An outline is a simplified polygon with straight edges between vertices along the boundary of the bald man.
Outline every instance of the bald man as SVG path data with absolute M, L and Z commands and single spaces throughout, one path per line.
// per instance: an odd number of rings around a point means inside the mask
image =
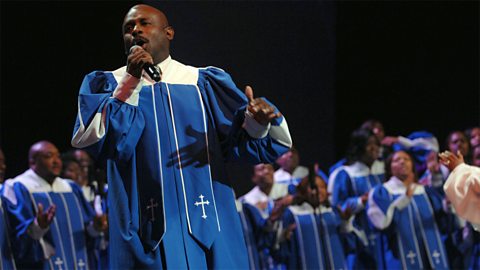
M 8 202 L 8 210 L 12 227 L 15 228 L 14 251 L 18 268 L 23 269 L 39 268 L 48 269 L 87 269 L 94 268 L 94 262 L 90 252 L 86 247 L 86 232 L 92 237 L 97 237 L 101 231 L 106 230 L 106 224 L 99 223 L 102 217 L 96 217 L 93 210 L 86 201 L 79 186 L 73 182 L 59 177 L 62 167 L 62 163 L 57 147 L 48 141 L 39 141 L 31 146 L 29 153 L 29 169 L 22 174 L 5 182 L 4 196 Z
M 72 141 L 73 147 L 84 148 L 96 158 L 106 159 L 109 183 L 110 262 L 112 268 L 244 268 L 248 267 L 241 229 L 235 207 L 233 192 L 226 174 L 225 161 L 244 160 L 253 163 L 271 163 L 291 146 L 291 139 L 285 119 L 273 105 L 261 98 L 254 98 L 252 87 L 246 87 L 245 94 L 239 90 L 226 72 L 216 67 L 199 68 L 183 65 L 170 57 L 170 45 L 175 33 L 163 12 L 148 5 L 138 5 L 131 8 L 123 20 L 123 34 L 127 60 L 126 66 L 112 72 L 102 71 L 92 72 L 85 77 L 79 93 L 79 110 Z M 158 72 L 160 79 L 152 75 L 152 70 Z

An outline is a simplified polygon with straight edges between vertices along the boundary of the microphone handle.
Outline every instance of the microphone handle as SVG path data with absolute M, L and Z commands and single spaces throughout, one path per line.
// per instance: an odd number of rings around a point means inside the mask
M 144 71 L 150 76 L 151 80 L 152 78 L 155 82 L 159 82 L 161 78 L 160 74 L 156 67 L 152 64 L 149 63 L 145 64 L 143 66 Z

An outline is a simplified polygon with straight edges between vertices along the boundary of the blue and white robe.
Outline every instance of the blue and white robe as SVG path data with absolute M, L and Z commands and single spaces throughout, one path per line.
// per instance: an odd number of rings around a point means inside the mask
M 139 80 L 126 73 L 125 67 L 112 72 L 95 71 L 86 76 L 81 87 L 78 101 L 79 109 L 72 140 L 73 147 L 84 148 L 98 159 L 106 159 L 109 184 L 110 268 L 185 268 L 189 267 L 208 268 L 248 268 L 246 250 L 231 188 L 224 166 L 226 161 L 242 159 L 254 163 L 272 163 L 292 145 L 286 122 L 283 117 L 274 120 L 267 126 L 261 126 L 246 112 L 247 98 L 235 85 L 228 74 L 217 68 L 197 68 L 183 65 L 169 57 L 159 64 L 163 73 L 161 82 L 153 83 L 145 78 Z
M 293 172 L 292 174 L 286 171 L 281 168 L 274 172 L 274 184 L 271 191 L 269 195 L 272 199 L 276 200 L 289 194 L 293 195 L 296 191 L 296 187 L 301 181 L 304 177 L 308 176 L 309 171 L 307 167 L 302 166 L 298 166 Z
M 297 225 L 290 239 L 291 240 L 282 239 L 278 250 L 274 252 L 275 258 L 280 262 L 286 264 L 288 269 L 347 269 L 347 262 L 343 250 L 343 246 L 340 233 L 342 222 L 338 214 L 329 207 L 321 206 L 315 210 L 308 202 L 298 206 L 290 206 L 285 212 L 282 219 L 282 228 L 287 228 L 293 224 Z
M 268 226 L 266 221 L 269 217 L 275 205 L 274 200 L 266 194 L 256 185 L 253 189 L 243 196 L 238 199 L 243 205 L 243 216 L 245 216 L 246 223 L 251 229 L 246 228 L 244 223 L 242 220 L 242 225 L 245 231 L 253 232 L 253 235 L 255 239 L 255 245 L 257 249 L 259 261 L 262 269 L 282 269 L 282 265 L 277 265 L 271 257 L 270 250 L 274 243 L 273 243 L 278 223 L 270 224 Z M 265 204 L 266 206 L 264 209 L 260 208 L 258 204 Z M 277 184 L 274 182 L 272 189 L 272 191 Z M 247 249 L 249 244 L 247 241 Z
M 361 196 L 376 186 L 381 184 L 384 176 L 384 171 L 383 162 L 376 160 L 372 166 L 371 169 L 361 162 L 357 162 L 351 165 L 338 167 L 331 175 L 328 184 L 328 190 L 331 194 L 331 202 L 333 206 L 340 207 L 344 210 L 350 208 L 353 214 L 348 223 L 347 230 L 349 233 L 348 240 L 350 249 L 354 252 L 347 255 L 349 263 L 349 268 L 361 269 L 378 268 L 382 267 L 381 253 L 379 245 L 381 240 L 377 232 L 374 230 L 369 222 L 366 212 L 367 205 L 364 205 L 361 200 Z
M 266 194 L 257 186 L 254 187 L 254 188 L 244 195 L 239 198 L 240 202 L 249 204 L 257 208 L 264 219 L 268 218 L 270 214 L 274 207 L 274 200 L 271 198 Z M 258 204 L 264 204 L 266 205 L 265 209 L 261 209 Z M 273 184 L 274 187 L 277 184 Z
M 18 268 L 30 267 L 36 265 L 46 269 L 89 269 L 93 266 L 89 260 L 89 250 L 87 250 L 87 234 L 95 235 L 92 222 L 94 215 L 93 210 L 82 194 L 81 188 L 73 182 L 57 177 L 51 185 L 30 169 L 15 178 L 6 181 L 5 186 L 4 196 L 9 202 L 9 214 L 12 228 L 15 228 L 15 236 L 13 248 Z M 43 205 L 45 212 L 51 205 L 56 204 L 55 217 L 49 227 L 42 230 L 35 222 L 37 209 L 39 202 Z
M 269 253 L 270 247 L 273 246 L 275 236 L 275 232 L 271 231 L 271 226 L 267 224 L 267 219 L 263 217 L 258 208 L 250 204 L 237 201 L 237 209 L 240 217 L 249 259 L 249 269 L 282 269 L 275 265 Z
M 11 244 L 10 237 L 11 239 L 10 229 L 8 225 L 7 215 L 5 210 L 7 207 L 3 205 L 8 202 L 4 201 L 3 196 L 0 200 L 0 269 L 16 269 L 16 267 L 12 251 L 11 250 Z M 3 193 L 3 185 L 0 189 L 0 193 Z
M 447 254 L 436 222 L 435 215 L 442 211 L 441 200 L 441 196 L 433 190 L 417 184 L 411 199 L 406 196 L 406 188 L 398 178 L 392 177 L 389 181 L 375 188 L 369 197 L 369 202 L 368 215 L 372 223 L 377 228 L 382 230 L 389 240 L 389 245 L 384 248 L 384 256 L 388 269 L 449 269 Z

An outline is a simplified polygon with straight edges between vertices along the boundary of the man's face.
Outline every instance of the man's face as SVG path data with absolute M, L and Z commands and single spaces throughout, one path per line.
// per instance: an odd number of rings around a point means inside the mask
M 479 145 L 473 149 L 472 161 L 472 165 L 479 167 L 480 167 L 480 145 Z
M 402 180 L 406 179 L 406 178 L 412 174 L 413 174 L 413 162 L 410 157 L 409 155 L 402 151 L 399 151 L 394 154 L 391 164 L 391 169 L 392 175 Z
M 474 148 L 480 145 L 480 127 L 477 127 L 472 129 L 471 134 L 470 143 L 472 148 Z
M 37 174 L 46 179 L 59 176 L 61 172 L 62 166 L 62 162 L 60 158 L 60 154 L 57 148 L 53 144 L 47 143 L 42 143 L 39 147 L 37 152 L 33 158 L 32 162 L 31 167 Z
M 73 161 L 67 164 L 64 169 L 62 175 L 63 178 L 71 179 L 72 180 L 81 186 L 84 184 L 82 183 L 80 183 L 81 175 L 81 170 L 80 166 L 77 162 L 73 162 Z
M 364 156 L 362 159 L 368 163 L 373 163 L 379 156 L 380 146 L 378 140 L 375 136 L 370 136 L 365 147 L 365 151 Z
M 259 164 L 254 167 L 254 172 L 253 181 L 256 185 L 263 186 L 273 185 L 273 180 L 274 170 L 272 165 L 270 164 Z
M 283 168 L 281 169 L 287 170 L 285 171 L 292 172 L 299 164 L 299 156 L 297 152 L 295 151 L 290 150 L 281 156 L 277 159 L 277 164 Z
M 133 45 L 139 45 L 152 56 L 155 64 L 157 64 L 169 56 L 169 44 L 173 37 L 173 29 L 168 24 L 166 17 L 158 10 L 149 6 L 143 5 L 139 5 L 132 8 L 127 14 L 124 20 L 123 27 L 123 33 L 125 48 L 127 54 Z
M 74 152 L 74 156 L 78 163 L 80 171 L 80 176 L 85 179 L 88 179 L 89 170 L 91 163 L 92 165 L 92 160 L 86 151 L 82 150 L 77 150 Z
M 463 133 L 459 132 L 455 132 L 450 136 L 450 140 L 448 145 L 451 152 L 456 154 L 458 150 L 464 156 L 468 155 L 469 147 L 467 140 L 467 139 Z
M 316 176 L 316 183 L 318 191 L 319 203 L 322 204 L 328 199 L 327 185 L 326 184 L 324 180 L 318 176 Z
M 3 153 L 1 149 L 0 151 L 0 183 L 3 183 L 4 181 L 6 167 L 4 154 Z

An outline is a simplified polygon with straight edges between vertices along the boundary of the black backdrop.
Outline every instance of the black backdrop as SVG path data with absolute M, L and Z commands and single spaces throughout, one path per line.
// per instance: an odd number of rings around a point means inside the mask
M 179 61 L 196 66 L 215 65 L 228 71 L 242 90 L 246 84 L 252 85 L 255 95 L 267 97 L 280 108 L 287 118 L 293 138 L 305 164 L 318 161 L 324 170 L 342 155 L 350 132 L 367 118 L 376 118 L 384 122 L 388 134 L 407 134 L 416 130 L 426 130 L 434 133 L 442 142 L 449 131 L 480 124 L 479 61 L 479 2 L 197 2 L 166 2 L 150 1 L 165 11 L 177 32 L 172 47 L 172 56 Z M 85 74 L 95 69 L 112 70 L 125 64 L 121 32 L 122 18 L 132 3 L 125 2 L 1 1 L 0 6 L 1 15 L 0 116 L 0 144 L 7 157 L 7 177 L 15 176 L 27 168 L 27 150 L 32 143 L 41 139 L 52 140 L 62 152 L 68 149 L 76 113 L 76 99 L 78 88 Z M 232 166 L 237 193 L 241 194 L 250 188 L 245 166 Z

